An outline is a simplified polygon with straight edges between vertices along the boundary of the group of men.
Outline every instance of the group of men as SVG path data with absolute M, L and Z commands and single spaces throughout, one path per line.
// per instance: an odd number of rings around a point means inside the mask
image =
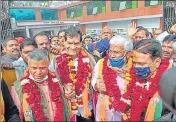
M 29 121 L 76 121 L 80 122 L 107 121 L 154 121 L 159 119 L 163 114 L 167 113 L 163 101 L 160 97 L 159 81 L 163 73 L 176 64 L 176 36 L 173 34 L 176 33 L 176 23 L 167 31 L 157 34 L 151 35 L 146 28 L 139 26 L 137 27 L 135 23 L 131 23 L 128 29 L 128 35 L 114 35 L 109 27 L 104 27 L 102 31 L 102 37 L 100 41 L 96 42 L 89 36 L 82 39 L 82 31 L 75 27 L 71 27 L 66 30 L 59 31 L 58 36 L 51 37 L 51 42 L 45 34 L 40 33 L 31 38 L 27 38 L 19 45 L 16 39 L 11 38 L 4 41 L 2 45 L 5 53 L 2 57 L 1 61 L 2 73 L 2 80 L 5 85 L 7 83 L 10 94 L 7 89 L 7 93 L 2 92 L 5 96 L 9 98 L 10 102 L 4 100 L 5 109 L 11 106 L 14 106 L 7 110 L 13 110 L 12 112 L 4 110 L 6 111 L 0 115 L 7 121 L 11 116 L 10 121 L 20 120 Z

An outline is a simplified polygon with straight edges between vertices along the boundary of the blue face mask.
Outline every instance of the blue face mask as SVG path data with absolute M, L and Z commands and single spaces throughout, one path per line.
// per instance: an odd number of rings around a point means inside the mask
M 149 67 L 134 67 L 135 70 L 138 77 L 143 79 L 148 77 L 151 73 L 151 71 Z
M 120 68 L 124 65 L 125 61 L 124 56 L 123 58 L 117 59 L 109 58 L 109 62 L 112 67 L 116 67 Z

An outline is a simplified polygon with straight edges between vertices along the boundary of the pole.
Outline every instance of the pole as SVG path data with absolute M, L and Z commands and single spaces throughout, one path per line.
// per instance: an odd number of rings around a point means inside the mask
M 30 38 L 29 27 L 30 26 L 26 26 L 25 28 L 26 32 L 26 37 L 29 38 Z

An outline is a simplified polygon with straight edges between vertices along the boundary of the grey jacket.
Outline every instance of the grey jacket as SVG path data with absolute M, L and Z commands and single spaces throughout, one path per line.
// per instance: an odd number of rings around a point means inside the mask
M 19 59 L 18 58 L 18 57 L 14 55 L 3 55 L 1 58 L 1 64 L 6 63 L 11 63 Z

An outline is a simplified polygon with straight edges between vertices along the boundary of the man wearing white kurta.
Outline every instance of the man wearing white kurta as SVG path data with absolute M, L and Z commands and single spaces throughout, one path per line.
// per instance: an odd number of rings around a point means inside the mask
M 102 78 L 103 72 L 103 63 L 108 57 L 107 66 L 117 74 L 116 77 L 117 84 L 119 88 L 120 92 L 120 94 L 123 94 L 126 87 L 125 82 L 126 82 L 125 77 L 125 72 L 127 60 L 127 52 L 133 49 L 133 46 L 132 41 L 127 38 L 128 37 L 116 35 L 110 41 L 110 46 L 108 56 L 103 59 L 99 60 L 95 66 L 94 69 L 92 81 L 91 83 L 95 91 L 98 92 L 98 99 L 95 104 L 96 104 L 96 111 L 95 109 L 96 117 L 96 121 L 101 121 L 100 118 L 100 102 L 102 98 L 102 96 L 108 96 L 106 95 L 105 94 L 107 89 L 105 83 L 104 79 Z M 121 117 L 122 117 L 119 111 L 115 111 L 114 108 L 110 109 L 109 108 L 108 102 L 109 101 L 105 102 L 106 106 L 106 113 L 108 121 L 121 121 Z M 111 80 L 111 79 L 112 78 L 108 79 Z M 102 76 L 101 74 L 102 73 Z

